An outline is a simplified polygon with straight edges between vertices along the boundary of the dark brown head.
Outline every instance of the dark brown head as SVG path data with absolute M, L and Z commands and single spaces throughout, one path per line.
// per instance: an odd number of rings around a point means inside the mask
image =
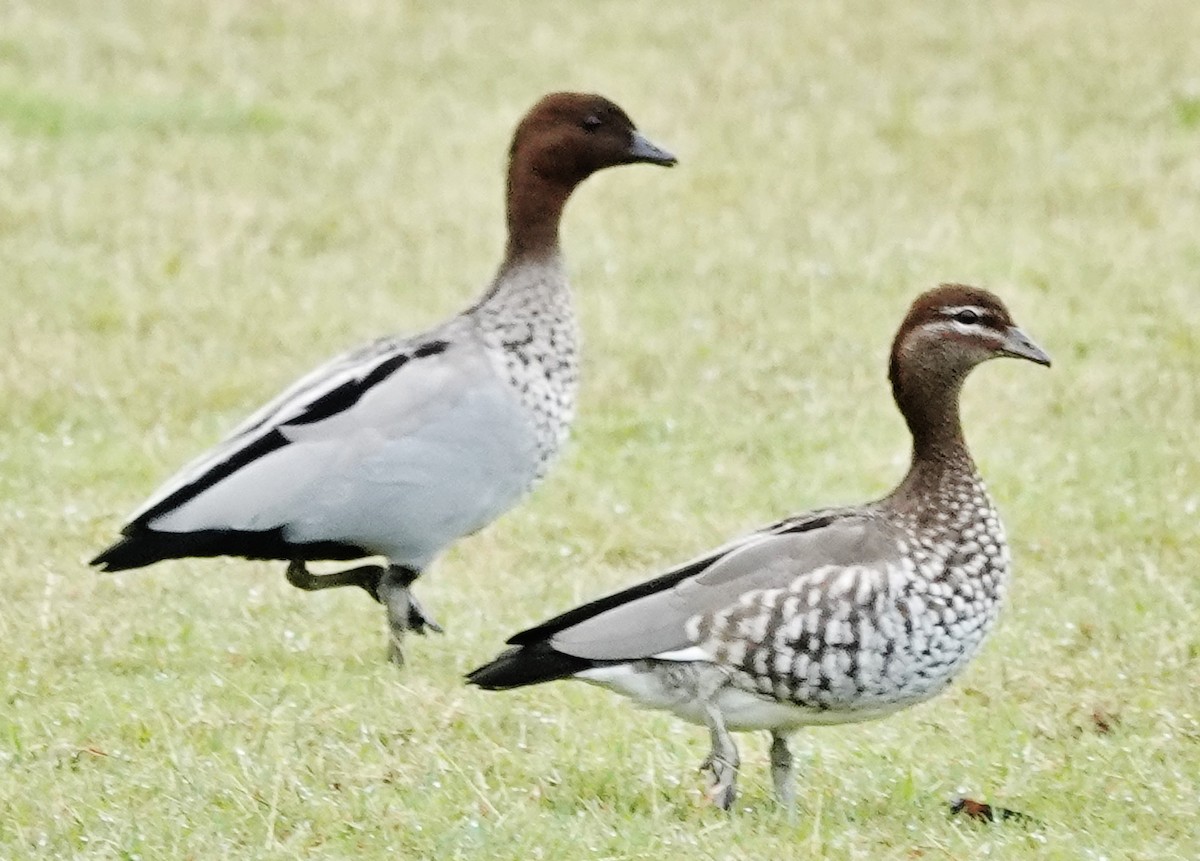
M 984 361 L 1003 356 L 1026 359 L 1049 367 L 1050 359 L 1014 322 L 1006 307 L 994 294 L 979 288 L 956 284 L 944 284 L 919 296 L 910 308 L 893 342 L 889 370 L 894 396 L 919 443 L 923 436 L 959 436 L 957 409 L 959 388 L 970 370 Z
M 600 95 L 561 92 L 547 95 L 534 105 L 517 126 L 510 149 L 508 184 L 508 210 L 511 256 L 531 252 L 545 252 L 556 245 L 559 219 L 566 200 L 575 187 L 594 172 L 609 167 L 640 162 L 670 167 L 676 163 L 676 157 L 652 143 L 638 132 L 630 118 L 619 106 Z
M 510 160 L 521 161 L 539 176 L 551 181 L 574 186 L 598 170 L 613 166 L 641 162 L 669 166 L 676 164 L 675 156 L 653 144 L 639 133 L 626 113 L 617 105 L 600 95 L 560 92 L 547 95 L 537 102 L 520 122 L 515 132 L 510 151 Z

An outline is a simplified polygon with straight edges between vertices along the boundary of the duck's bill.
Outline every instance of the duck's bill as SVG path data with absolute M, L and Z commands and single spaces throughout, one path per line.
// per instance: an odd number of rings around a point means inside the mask
M 1025 359 L 1047 367 L 1051 366 L 1051 360 L 1048 354 L 1035 343 L 1020 329 L 1014 326 L 1008 329 L 1003 347 L 1004 354 L 1011 357 Z
M 628 152 L 631 161 L 649 163 L 669 167 L 677 164 L 677 159 L 673 154 L 659 147 L 635 130 L 632 134 L 632 138 Z

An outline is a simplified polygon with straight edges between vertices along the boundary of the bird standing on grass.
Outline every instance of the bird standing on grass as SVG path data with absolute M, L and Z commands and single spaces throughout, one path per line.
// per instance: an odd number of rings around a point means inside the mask
M 859 506 L 823 509 L 782 520 L 644 583 L 577 608 L 510 638 L 512 648 L 467 676 L 472 683 L 494 691 L 571 677 L 606 686 L 650 707 L 666 709 L 710 729 L 712 747 L 704 766 L 711 774 L 710 798 L 727 810 L 734 801 L 739 755 L 729 731 L 767 729 L 772 735 L 770 762 L 776 794 L 790 807 L 794 797 L 793 765 L 786 736 L 800 726 L 854 722 L 880 717 L 935 695 L 962 671 L 992 627 L 1003 599 L 1009 574 L 1009 552 L 1001 522 L 966 446 L 959 420 L 959 390 L 972 367 L 1005 355 L 1050 365 L 1049 357 L 1016 327 L 1001 300 L 984 289 L 945 284 L 918 297 L 900 327 L 892 347 L 889 372 L 894 398 L 913 434 L 911 469 L 897 488 L 882 499 Z
M 174 558 L 226 556 L 288 560 L 287 580 L 305 590 L 360 585 L 387 609 L 391 660 L 402 664 L 401 642 L 405 631 L 440 630 L 412 595 L 411 584 L 444 548 L 481 528 L 511 507 L 542 476 L 565 439 L 575 410 L 578 367 L 577 328 L 558 238 L 562 209 L 575 187 L 598 169 L 639 162 L 670 166 L 677 160 L 641 135 L 621 107 L 598 95 L 555 93 L 542 98 L 519 123 L 510 148 L 507 181 L 508 248 L 498 273 L 477 305 L 425 333 L 382 339 L 334 359 L 298 381 L 166 483 L 131 516 L 119 540 L 91 561 L 105 571 L 120 571 Z M 388 563 L 321 575 L 308 572 L 306 562 L 383 556 Z

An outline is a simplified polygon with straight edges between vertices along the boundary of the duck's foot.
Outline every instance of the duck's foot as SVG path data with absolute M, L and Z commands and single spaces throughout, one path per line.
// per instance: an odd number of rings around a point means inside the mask
M 388 622 L 388 660 L 399 667 L 404 665 L 402 646 L 404 635 L 410 632 L 425 636 L 428 632 L 443 633 L 443 629 L 431 616 L 427 615 L 411 590 L 411 585 L 420 573 L 402 566 L 390 566 L 379 582 L 379 599 L 386 607 Z
M 706 708 L 707 722 L 710 730 L 712 749 L 700 768 L 710 773 L 711 779 L 705 796 L 723 810 L 730 810 L 735 799 L 737 772 L 740 765 L 740 758 L 738 750 L 725 724 L 722 714 L 715 706 L 710 704 Z

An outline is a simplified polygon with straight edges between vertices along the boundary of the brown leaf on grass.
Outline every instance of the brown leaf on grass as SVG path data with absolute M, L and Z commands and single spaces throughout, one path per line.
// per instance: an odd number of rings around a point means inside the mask
M 951 802 L 950 811 L 951 815 L 961 815 L 977 821 L 991 822 L 1011 820 L 1030 823 L 1037 821 L 1026 814 L 1006 808 L 998 807 L 982 802 L 964 797 L 960 797 Z
M 1109 734 L 1120 722 L 1119 716 L 1108 711 L 1101 707 L 1097 707 L 1092 710 L 1091 717 L 1092 724 L 1096 731 L 1102 734 Z
M 1094 706 L 1090 708 L 1086 706 L 1072 708 L 1070 712 L 1074 735 L 1078 737 L 1087 732 L 1093 732 L 1104 735 L 1112 733 L 1121 722 L 1120 715 L 1102 706 Z

